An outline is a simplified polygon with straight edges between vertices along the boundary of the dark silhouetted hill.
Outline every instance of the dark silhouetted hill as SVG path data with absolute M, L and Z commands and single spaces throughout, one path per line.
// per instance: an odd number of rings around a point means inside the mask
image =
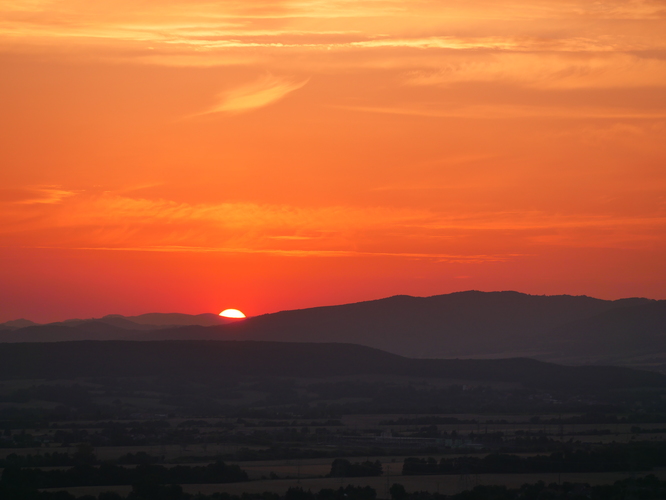
M 198 325 L 199 326 L 212 326 L 226 324 L 234 321 L 212 313 L 208 313 L 193 315 L 178 313 L 149 313 L 136 316 L 129 316 L 109 315 L 100 319 L 107 320 L 115 318 L 121 318 L 140 325 L 147 325 L 155 327 L 188 326 Z
M 0 332 L 0 342 L 14 343 L 21 342 L 56 342 L 86 340 L 115 340 L 128 336 L 129 331 L 125 329 L 98 321 L 86 321 L 68 326 L 64 324 L 53 324 L 33 326 L 28 327 L 17 330 Z
M 0 379 L 27 378 L 60 379 L 87 377 L 135 377 L 158 376 L 173 379 L 204 379 L 208 381 L 241 376 L 272 376 L 314 378 L 374 374 L 476 381 L 511 382 L 534 388 L 553 390 L 591 391 L 611 388 L 666 387 L 666 375 L 620 367 L 568 367 L 527 359 L 477 360 L 447 360 L 411 359 L 367 347 L 347 344 L 229 341 L 96 342 L 79 342 L 0 344 Z
M 413 357 L 437 357 L 470 356 L 541 348 L 541 340 L 555 327 L 593 316 L 620 306 L 614 302 L 582 296 L 535 296 L 512 292 L 482 292 L 470 291 L 430 297 L 395 296 L 379 300 L 342 305 L 281 312 L 256 317 L 225 327 L 224 331 L 240 335 L 244 338 L 259 340 L 278 340 L 300 342 L 346 342 L 362 344 Z
M 0 331 L 5 330 L 13 330 L 23 328 L 30 326 L 36 325 L 38 324 L 29 320 L 23 319 L 17 319 L 19 320 L 8 321 L 4 323 L 0 324 Z
M 105 316 L 101 318 L 83 319 L 73 319 L 42 325 L 23 319 L 8 322 L 0 324 L 0 331 L 16 330 L 33 326 L 42 327 L 44 332 L 50 331 L 54 333 L 61 332 L 63 330 L 50 328 L 56 326 L 75 327 L 82 331 L 98 332 L 99 328 L 94 325 L 102 323 L 126 330 L 153 330 L 183 326 L 213 326 L 227 324 L 235 320 L 223 318 L 216 314 L 208 313 L 193 315 L 178 313 L 149 313 L 130 317 L 114 314 Z M 39 334 L 39 340 L 33 341 L 49 341 L 48 334 Z M 27 334 L 38 330 L 30 330 L 22 333 Z M 53 338 L 54 341 L 68 339 Z M 26 339 L 30 339 L 30 335 L 25 335 Z M 111 330 L 107 329 L 107 333 L 111 334 Z M 114 338 L 123 333 L 118 333 Z
M 69 333 L 55 325 L 32 326 L 9 332 L 0 332 L 0 342 L 22 342 L 88 339 L 103 340 L 256 340 L 294 342 L 354 343 L 380 349 L 393 353 L 416 358 L 445 358 L 464 357 L 479 358 L 526 357 L 572 364 L 623 364 L 657 369 L 666 362 L 666 302 L 639 298 L 610 301 L 583 296 L 536 296 L 512 292 L 484 292 L 471 291 L 428 297 L 396 296 L 373 301 L 273 313 L 215 326 L 158 326 L 155 322 L 173 323 L 179 315 L 146 315 L 131 317 L 108 316 L 99 320 L 78 322 Z M 200 315 L 202 325 L 222 319 L 214 315 Z
M 649 303 L 611 309 L 595 316 L 568 323 L 555 328 L 549 333 L 550 350 L 558 352 L 570 352 L 572 357 L 584 362 L 602 358 L 608 360 L 625 360 L 633 357 L 640 358 L 651 357 L 666 352 L 666 301 L 654 301 Z

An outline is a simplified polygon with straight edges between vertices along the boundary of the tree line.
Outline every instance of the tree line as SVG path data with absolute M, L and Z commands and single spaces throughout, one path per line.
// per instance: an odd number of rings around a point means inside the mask
M 496 453 L 481 457 L 472 456 L 449 458 L 443 458 L 439 461 L 431 457 L 427 458 L 408 457 L 403 462 L 402 475 L 455 474 L 510 473 L 551 473 L 641 471 L 647 471 L 653 468 L 666 466 L 666 456 L 663 445 L 645 446 L 611 446 L 591 451 L 583 450 L 556 452 L 549 455 L 523 456 Z
M 389 490 L 391 500 L 598 500 L 621 500 L 633 498 L 648 499 L 666 498 L 666 481 L 661 481 L 653 475 L 641 478 L 620 480 L 613 484 L 592 486 L 578 483 L 546 484 L 542 481 L 531 484 L 525 484 L 518 488 L 510 488 L 500 485 L 481 485 L 454 495 L 448 495 L 426 491 L 407 492 L 403 485 L 394 483 Z M 297 487 L 289 488 L 284 495 L 271 492 L 256 494 L 231 495 L 227 493 L 199 494 L 192 495 L 184 492 L 182 487 L 176 484 L 168 485 L 160 485 L 145 477 L 143 480 L 134 484 L 130 493 L 124 496 L 114 492 L 103 492 L 96 496 L 91 495 L 77 496 L 65 491 L 53 492 L 40 492 L 34 489 L 10 489 L 0 483 L 0 497 L 4 500 L 377 500 L 377 491 L 369 486 L 363 487 L 350 485 L 336 489 L 322 489 L 317 493 Z

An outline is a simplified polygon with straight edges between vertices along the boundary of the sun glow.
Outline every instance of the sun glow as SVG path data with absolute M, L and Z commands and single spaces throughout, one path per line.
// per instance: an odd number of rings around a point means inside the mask
M 227 309 L 218 314 L 220 315 L 219 316 L 227 318 L 241 319 L 246 317 L 245 314 L 240 311 L 236 309 Z

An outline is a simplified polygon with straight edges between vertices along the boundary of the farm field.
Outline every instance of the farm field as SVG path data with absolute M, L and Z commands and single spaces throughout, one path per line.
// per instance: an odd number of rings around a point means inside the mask
M 160 485 L 180 484 L 186 493 L 260 494 L 267 491 L 279 494 L 298 486 L 315 492 L 352 485 L 373 487 L 380 498 L 386 498 L 391 484 L 400 483 L 410 492 L 425 491 L 453 494 L 480 485 L 504 485 L 512 489 L 527 483 L 567 481 L 579 483 L 606 484 L 635 475 L 654 474 L 666 480 L 666 387 L 605 388 L 580 392 L 578 386 L 545 389 L 529 385 L 402 376 L 275 377 L 263 375 L 214 379 L 181 375 L 153 377 L 101 377 L 31 380 L 0 380 L 0 457 L 4 486 L 54 491 L 65 490 L 79 496 L 113 490 L 124 496 L 141 487 L 142 478 L 156 478 Z

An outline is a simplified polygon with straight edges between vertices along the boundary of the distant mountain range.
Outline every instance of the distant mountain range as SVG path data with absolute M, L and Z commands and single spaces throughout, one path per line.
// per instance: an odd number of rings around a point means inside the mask
M 115 315 L 93 320 L 74 320 L 46 325 L 30 325 L 18 322 L 5 323 L 5 331 L 0 331 L 0 342 L 41 342 L 71 340 L 257 340 L 300 342 L 331 342 L 359 344 L 410 357 L 423 358 L 490 358 L 527 357 L 569 364 L 608 364 L 633 366 L 666 372 L 666 301 L 635 298 L 610 301 L 583 296 L 536 296 L 513 292 L 487 292 L 469 291 L 430 297 L 397 296 L 359 303 L 279 312 L 221 324 L 225 320 L 214 314 L 200 315 L 153 314 L 129 317 Z
M 0 324 L 0 331 L 12 331 L 28 327 L 52 327 L 56 326 L 75 327 L 81 327 L 85 330 L 88 326 L 96 324 L 103 324 L 127 330 L 154 330 L 182 326 L 213 326 L 226 324 L 234 321 L 212 313 L 193 315 L 178 313 L 148 313 L 135 316 L 124 316 L 116 314 L 111 314 L 101 318 L 81 319 L 72 319 L 43 325 L 24 319 L 15 320 Z

